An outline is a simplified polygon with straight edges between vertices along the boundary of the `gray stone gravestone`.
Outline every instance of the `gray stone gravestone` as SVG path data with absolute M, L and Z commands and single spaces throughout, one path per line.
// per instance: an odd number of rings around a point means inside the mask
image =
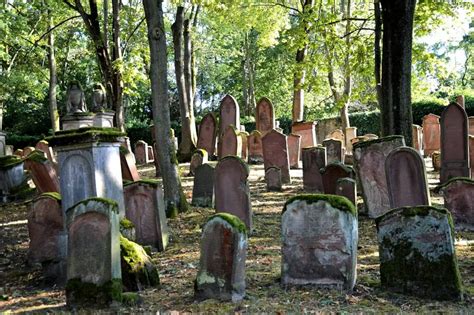
M 326 167 L 326 148 L 321 146 L 316 147 L 310 147 L 304 148 L 302 152 L 303 170 L 303 181 L 304 191 L 313 193 L 318 192 L 323 193 L 324 191 L 322 176 L 319 169 Z
M 346 197 L 348 199 L 355 205 L 357 205 L 356 201 L 357 199 L 357 183 L 355 179 L 347 177 L 343 177 L 345 178 L 341 178 L 337 179 L 336 184 L 336 192 L 335 194 Z
M 204 164 L 196 168 L 195 172 L 193 188 L 192 203 L 193 206 L 204 207 L 213 207 L 214 195 L 214 167 L 209 164 Z
M 282 191 L 282 189 L 281 170 L 279 168 L 275 167 L 269 167 L 265 172 L 265 178 L 268 192 L 269 191 Z
M 0 157 L 0 196 L 3 202 L 7 202 L 11 195 L 12 191 L 19 187 L 23 185 L 25 180 L 24 169 L 24 163 L 22 159 L 15 155 L 13 156 L 6 156 Z
M 344 154 L 343 141 L 338 139 L 327 139 L 323 141 L 323 146 L 326 147 L 327 161 L 328 164 L 335 162 L 339 162 L 344 163 Z

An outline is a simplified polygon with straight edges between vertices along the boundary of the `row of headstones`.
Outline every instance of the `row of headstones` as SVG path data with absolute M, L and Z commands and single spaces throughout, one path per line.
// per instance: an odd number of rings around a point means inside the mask
M 357 210 L 345 197 L 318 194 L 297 196 L 289 200 L 285 205 L 282 216 L 281 231 L 282 244 L 281 283 L 284 287 L 307 285 L 325 288 L 333 288 L 347 292 L 351 292 L 356 283 L 358 232 Z M 418 296 L 442 300 L 455 299 L 462 299 L 463 291 L 454 246 L 454 232 L 450 222 L 450 215 L 447 210 L 428 206 L 396 208 L 377 219 L 381 283 L 385 287 L 395 291 Z M 210 218 L 203 228 L 199 269 L 195 283 L 195 297 L 199 300 L 210 298 L 229 301 L 240 301 L 245 295 L 245 266 L 247 246 L 248 228 L 238 217 L 227 213 L 218 213 Z

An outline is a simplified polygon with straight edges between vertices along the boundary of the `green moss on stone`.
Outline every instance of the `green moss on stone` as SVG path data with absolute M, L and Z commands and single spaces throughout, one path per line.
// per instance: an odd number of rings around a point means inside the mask
M 72 206 L 66 211 L 68 211 L 73 208 L 76 207 L 81 204 L 85 204 L 84 205 L 91 201 L 93 201 L 106 204 L 111 206 L 113 211 L 117 213 L 119 212 L 118 207 L 118 203 L 114 200 L 106 198 L 100 197 L 93 197 L 91 198 L 90 198 L 80 201 Z
M 38 198 L 46 197 L 49 198 L 54 199 L 58 201 L 61 201 L 62 199 L 60 194 L 56 192 L 45 192 L 47 193 L 42 193 Z
M 113 279 L 101 285 L 97 285 L 92 283 L 83 282 L 77 278 L 68 280 L 66 286 L 66 292 L 68 304 L 77 305 L 82 305 L 87 306 L 91 304 L 100 305 L 106 305 L 113 301 L 122 302 L 122 283 L 121 279 Z
M 144 184 L 149 185 L 156 188 L 160 186 L 160 184 L 159 180 L 153 179 L 141 179 L 137 181 L 124 181 L 124 187 L 129 186 L 135 184 Z
M 474 180 L 471 179 L 467 177 L 452 177 L 454 178 L 450 178 L 449 180 L 442 184 L 437 186 L 434 191 L 437 193 L 441 192 L 441 190 L 447 187 L 454 182 L 462 182 L 467 184 L 474 185 Z
M 44 152 L 39 150 L 33 150 L 25 159 L 27 160 L 39 163 L 43 163 L 44 162 L 49 160 L 44 156 Z
M 6 156 L 0 157 L 0 169 L 9 169 L 17 165 L 22 163 L 23 161 L 21 158 L 15 155 L 10 155 L 12 156 Z
M 123 155 L 129 154 L 130 152 L 127 148 L 121 145 L 119 148 L 119 152 Z
M 134 224 L 129 220 L 125 218 L 124 218 L 120 220 L 120 227 L 124 229 L 131 229 L 135 228 Z
M 295 201 L 306 201 L 307 204 L 311 204 L 319 201 L 323 201 L 328 202 L 331 206 L 340 210 L 348 212 L 357 217 L 357 209 L 351 201 L 345 197 L 336 195 L 322 194 L 301 194 L 303 195 L 298 195 L 291 198 L 286 202 L 283 209 L 282 214 L 287 210 L 288 205 Z
M 56 132 L 57 135 L 46 138 L 52 145 L 59 146 L 72 145 L 77 143 L 90 142 L 119 142 L 119 138 L 126 136 L 126 133 L 121 132 L 118 128 L 113 128 L 85 127 L 83 128 L 61 131 Z
M 227 222 L 233 227 L 237 229 L 240 233 L 244 233 L 247 234 L 247 229 L 245 224 L 241 219 L 236 216 L 229 213 L 224 212 L 220 212 L 218 213 L 213 215 L 206 221 L 209 222 L 215 218 L 219 218 L 226 221 Z
M 133 292 L 125 292 L 123 293 L 122 294 L 122 304 L 126 305 L 127 306 L 136 306 L 136 305 L 140 304 L 140 297 L 137 293 Z
M 371 140 L 361 141 L 358 142 L 353 145 L 353 150 L 359 148 L 364 148 L 369 146 L 373 144 L 391 141 L 396 140 L 404 140 L 404 137 L 400 135 L 391 135 L 393 136 L 389 136 Z

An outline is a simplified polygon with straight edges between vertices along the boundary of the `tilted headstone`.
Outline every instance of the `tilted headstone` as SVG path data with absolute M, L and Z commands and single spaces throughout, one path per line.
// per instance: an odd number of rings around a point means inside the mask
M 410 147 L 400 147 L 395 149 L 386 157 L 385 166 L 385 171 L 387 183 L 390 204 L 390 208 L 398 208 L 407 206 L 430 205 L 430 197 L 428 188 L 424 161 L 421 155 L 414 149 Z
M 213 207 L 214 195 L 214 166 L 208 164 L 204 164 L 197 167 L 195 171 L 192 200 L 191 205 L 201 207 Z
M 54 153 L 51 147 L 49 147 L 49 143 L 47 141 L 43 140 L 42 140 L 38 142 L 37 143 L 35 147 L 36 150 L 39 150 L 45 153 L 48 160 L 54 164 L 56 161 L 54 154 Z
M 468 120 L 466 112 L 461 106 L 456 103 L 452 103 L 443 110 L 441 117 L 441 159 L 440 182 L 443 183 L 453 177 L 470 177 L 469 153 L 468 130 Z
M 203 117 L 199 126 L 199 132 L 197 144 L 197 149 L 205 149 L 211 159 L 215 154 L 216 141 L 217 133 L 217 119 L 213 113 L 208 113 Z
M 92 304 L 107 305 L 115 298 L 121 294 L 122 288 L 120 257 L 120 241 L 118 205 L 115 201 L 103 198 L 91 198 L 82 201 L 67 209 L 66 214 L 66 223 L 68 234 L 66 301 L 69 306 L 88 306 Z
M 134 181 L 140 180 L 140 179 L 133 155 L 130 151 L 123 146 L 121 145 L 119 149 L 120 153 L 121 168 L 122 174 L 122 178 L 123 180 Z
M 271 101 L 264 97 L 264 98 L 260 99 L 256 106 L 256 128 L 263 136 L 267 133 L 276 128 L 275 122 L 275 118 L 274 109 Z
M 47 138 L 51 145 L 55 146 L 58 158 L 60 187 L 62 199 L 62 206 L 64 211 L 78 202 L 91 197 L 99 197 L 111 199 L 117 202 L 121 217 L 125 215 L 120 155 L 119 151 L 120 145 L 120 140 L 125 134 L 113 128 L 85 128 L 85 129 L 57 132 L 55 136 Z
M 263 153 L 262 136 L 260 132 L 256 130 L 254 130 L 248 137 L 247 141 L 248 143 L 248 163 L 251 164 L 258 164 L 263 163 Z
M 275 167 L 269 167 L 269 168 L 265 170 L 265 179 L 268 191 L 281 191 L 282 189 L 281 171 L 279 168 Z
M 226 156 L 240 156 L 242 149 L 242 143 L 241 139 L 233 125 L 228 125 L 224 132 L 221 136 L 219 140 L 219 147 L 218 154 L 220 160 Z
M 211 217 L 204 226 L 201 241 L 200 260 L 199 269 L 195 283 L 195 296 L 198 300 L 213 299 L 236 302 L 241 301 L 245 295 L 245 266 L 247 246 L 247 231 L 244 223 L 236 216 L 226 213 L 220 213 Z
M 275 167 L 280 168 L 282 176 L 282 183 L 286 184 L 291 183 L 288 149 L 287 141 L 287 137 L 283 134 L 275 130 L 272 130 L 265 135 L 262 139 L 264 162 L 264 166 L 265 170 L 271 167 Z
M 139 140 L 135 145 L 135 155 L 136 163 L 139 165 L 143 164 L 147 164 L 149 160 L 149 158 L 148 153 L 149 155 L 148 145 L 145 141 L 141 140 Z
M 232 125 L 236 130 L 240 130 L 240 110 L 236 100 L 231 95 L 227 95 L 221 100 L 220 105 L 219 128 L 219 138 L 222 136 L 228 126 Z
M 345 178 L 341 178 L 337 179 L 336 184 L 336 193 L 334 194 L 345 197 L 351 201 L 354 205 L 356 205 L 357 197 L 357 183 L 355 179 L 347 177 L 343 177 Z
M 295 169 L 299 169 L 300 167 L 301 153 L 301 136 L 299 135 L 293 134 L 289 134 L 287 137 L 289 158 L 290 168 Z
M 352 167 L 344 165 L 339 162 L 334 162 L 329 164 L 325 167 L 320 170 L 322 177 L 323 185 L 325 194 L 336 194 L 337 189 L 336 188 L 338 179 L 349 177 L 355 179 L 355 173 Z
M 326 148 L 321 146 L 316 147 L 310 147 L 304 148 L 302 152 L 303 170 L 303 181 L 304 191 L 314 193 L 316 192 L 323 193 L 324 191 L 322 176 L 320 172 L 320 169 L 325 167 L 327 162 L 326 153 Z
M 248 133 L 244 131 L 240 131 L 239 134 L 240 139 L 241 137 L 241 158 L 245 161 L 247 161 L 248 157 L 248 138 L 249 134 Z
M 30 264 L 37 263 L 42 263 L 44 277 L 57 284 L 64 284 L 66 277 L 66 263 L 67 237 L 64 214 L 61 208 L 61 196 L 57 193 L 44 193 L 33 200 L 28 212 L 28 230 L 30 242 L 28 252 L 28 261 Z
M 158 181 L 150 180 L 144 180 L 131 183 L 124 184 L 124 195 L 126 210 L 126 218 L 134 224 L 136 236 L 136 242 L 142 245 L 151 245 L 160 251 L 164 251 L 168 243 L 169 233 L 165 211 L 165 205 L 163 197 L 163 191 Z
M 196 168 L 204 164 L 208 163 L 208 156 L 207 152 L 203 149 L 197 149 L 193 154 L 191 158 L 189 171 L 188 176 L 194 176 Z
M 323 146 L 326 147 L 327 161 L 327 163 L 339 162 L 344 163 L 344 151 L 343 144 L 342 140 L 334 139 L 327 139 L 323 141 Z
M 25 168 L 29 170 L 34 183 L 37 189 L 40 193 L 51 192 L 60 192 L 60 188 L 59 181 L 56 171 L 52 163 L 39 152 L 41 151 L 35 151 L 26 157 L 25 162 Z
M 217 212 L 224 212 L 233 214 L 240 218 L 246 225 L 248 230 L 252 231 L 252 213 L 249 186 L 248 181 L 249 169 L 246 163 L 238 157 L 232 156 L 227 156 L 219 161 L 215 169 L 214 185 L 215 199 L 215 207 Z
M 316 194 L 292 197 L 285 205 L 282 216 L 282 251 L 281 280 L 283 285 L 314 285 L 320 287 L 329 287 L 347 291 L 352 291 L 356 281 L 356 267 L 358 236 L 357 212 L 355 207 L 347 198 L 340 196 Z
M 405 207 L 395 209 L 376 219 L 378 236 L 381 284 L 385 287 L 395 291 L 433 299 L 445 300 L 450 299 L 460 299 L 462 295 L 461 281 L 454 248 L 454 232 L 450 223 L 451 219 L 449 212 L 445 209 L 428 206 L 419 206 L 417 207 Z
M 306 147 L 313 147 L 317 145 L 316 130 L 316 122 L 297 122 L 292 125 L 292 133 L 296 134 L 301 135 L 301 147 L 302 149 Z
M 390 136 L 374 140 L 370 140 L 356 143 L 353 147 L 354 167 L 361 185 L 362 193 L 366 210 L 370 218 L 375 218 L 387 212 L 390 208 L 387 183 L 385 173 L 385 159 L 391 151 L 398 147 L 405 146 L 405 142 L 403 136 Z
M 464 229 L 474 231 L 474 180 L 467 178 L 454 178 L 436 188 L 444 198 L 444 207 L 449 210 L 454 220 L 455 229 Z
M 414 124 L 412 128 L 413 147 L 419 154 L 423 156 L 423 129 L 421 126 Z
M 440 145 L 441 134 L 439 116 L 430 113 L 430 114 L 424 116 L 422 124 L 423 132 L 423 143 L 424 155 L 427 156 L 431 155 L 435 151 L 439 151 L 441 146 Z

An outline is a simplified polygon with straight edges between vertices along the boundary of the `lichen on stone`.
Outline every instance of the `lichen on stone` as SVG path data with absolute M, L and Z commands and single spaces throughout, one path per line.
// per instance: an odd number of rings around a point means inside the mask
M 34 161 L 32 162 L 42 163 L 48 161 L 48 159 L 44 156 L 44 152 L 39 150 L 33 150 L 25 159 L 25 160 Z
M 69 305 L 80 305 L 89 306 L 90 304 L 97 305 L 108 305 L 110 302 L 115 301 L 122 302 L 122 283 L 121 279 L 113 279 L 101 285 L 85 282 L 83 282 L 78 278 L 67 280 L 66 291 L 67 301 Z
M 23 161 L 20 157 L 13 155 L 9 156 L 6 156 L 0 157 L 0 169 L 9 169 L 17 165 L 22 163 Z
M 129 220 L 125 218 L 124 218 L 120 220 L 120 227 L 126 229 L 131 229 L 135 228 L 134 224 Z
M 396 140 L 400 140 L 404 141 L 404 137 L 401 135 L 391 135 L 393 136 L 389 136 L 371 140 L 361 141 L 358 142 L 353 145 L 353 150 L 357 149 L 361 149 L 371 145 L 373 144 L 391 141 Z
M 81 204 L 87 205 L 86 204 L 92 201 L 101 203 L 109 205 L 112 207 L 112 211 L 116 212 L 117 213 L 119 212 L 118 207 L 118 203 L 114 200 L 106 198 L 100 197 L 92 197 L 78 202 L 69 208 L 66 212 L 70 209 L 74 208 Z
M 49 198 L 57 200 L 57 201 L 61 201 L 61 199 L 62 199 L 60 194 L 56 192 L 45 192 L 47 193 L 43 193 L 37 198 Z
M 126 136 L 126 133 L 121 132 L 118 128 L 110 128 L 106 127 L 102 128 L 98 127 L 83 127 L 85 128 L 73 129 L 69 130 L 59 131 L 53 136 L 45 138 L 53 145 L 60 146 L 70 145 L 78 143 L 89 142 L 119 142 L 119 138 Z
M 149 185 L 156 188 L 160 186 L 160 181 L 155 179 L 139 179 L 141 180 L 133 181 L 125 181 L 123 182 L 123 186 L 126 187 L 132 185 L 138 185 L 140 184 Z
M 319 201 L 324 201 L 329 203 L 333 207 L 340 210 L 348 212 L 357 217 L 357 209 L 353 203 L 348 199 L 346 197 L 337 195 L 321 194 L 301 194 L 303 195 L 298 195 L 291 198 L 286 202 L 283 209 L 282 214 L 287 210 L 288 205 L 295 201 L 305 201 L 308 205 Z
M 247 229 L 245 224 L 241 219 L 236 216 L 229 213 L 224 212 L 220 212 L 211 216 L 207 221 L 208 222 L 209 222 L 214 219 L 219 218 L 225 221 L 235 228 L 241 233 L 243 233 L 247 234 Z

